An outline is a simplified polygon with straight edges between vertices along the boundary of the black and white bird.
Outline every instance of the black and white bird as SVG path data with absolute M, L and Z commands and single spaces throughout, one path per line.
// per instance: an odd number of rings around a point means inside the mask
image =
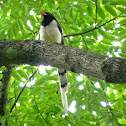
M 64 41 L 63 31 L 61 26 L 60 24 L 53 15 L 47 12 L 43 12 L 39 11 L 44 17 L 44 18 L 40 27 L 40 40 L 52 42 L 61 44 L 65 44 Z M 60 85 L 60 89 L 62 101 L 63 106 L 66 116 L 68 113 L 68 109 L 67 96 L 68 90 L 67 79 L 67 75 L 66 70 L 58 68 L 59 77 Z

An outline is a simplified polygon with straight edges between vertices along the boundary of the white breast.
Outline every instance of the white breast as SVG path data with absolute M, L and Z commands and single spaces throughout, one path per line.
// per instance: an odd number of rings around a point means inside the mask
M 43 40 L 44 42 L 44 40 L 57 43 L 61 43 L 61 41 L 62 37 L 60 32 L 57 26 L 57 23 L 54 19 L 50 24 L 45 27 L 43 26 L 40 27 L 40 40 Z

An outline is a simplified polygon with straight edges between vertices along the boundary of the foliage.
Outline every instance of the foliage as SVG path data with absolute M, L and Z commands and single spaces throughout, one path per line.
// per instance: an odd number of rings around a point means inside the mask
M 40 15 L 39 11 L 47 11 L 55 15 L 57 19 L 61 24 L 64 31 L 64 35 L 68 36 L 67 35 L 75 33 L 80 33 L 90 31 L 86 34 L 66 37 L 65 38 L 66 45 L 78 48 L 84 49 L 107 56 L 120 57 L 126 58 L 126 53 L 125 55 L 126 47 L 126 16 L 126 10 L 124 7 L 126 4 L 125 0 L 97 0 L 97 12 L 96 9 L 96 0 L 75 0 L 77 1 L 69 0 L 62 0 L 5 0 L 0 2 L 0 39 L 39 39 L 39 28 L 41 24 L 42 18 Z M 99 126 L 106 126 L 111 125 L 113 126 L 126 125 L 126 85 L 114 84 L 109 84 L 104 81 L 94 78 L 85 76 L 80 74 L 76 74 L 68 71 L 68 79 L 69 85 L 68 102 L 71 109 L 71 104 L 73 105 L 72 110 L 70 109 L 68 117 L 62 118 L 63 110 L 59 88 L 59 84 L 58 80 L 57 69 L 55 68 L 41 66 L 39 70 L 28 84 L 19 99 L 14 110 L 12 112 L 8 119 L 9 125 L 39 126 L 43 125 L 56 126 Z M 6 120 L 12 105 L 13 105 L 16 98 L 26 82 L 29 81 L 29 78 L 37 68 L 37 67 L 26 65 L 22 65 L 14 67 L 13 71 L 9 89 L 9 96 L 8 103 L 6 108 L 6 112 L 2 120 Z M 4 71 L 4 67 L 0 68 L 0 72 Z M 100 25 L 107 23 L 101 27 L 97 28 Z M 2 78 L 2 74 L 0 74 L 0 79 Z M 74 108 L 77 111 L 73 112 Z M 91 30 L 95 28 L 95 30 Z

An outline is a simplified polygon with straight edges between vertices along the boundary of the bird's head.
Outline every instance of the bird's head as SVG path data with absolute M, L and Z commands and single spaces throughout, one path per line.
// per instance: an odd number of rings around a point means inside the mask
M 44 16 L 44 19 L 55 19 L 55 18 L 51 13 L 47 12 L 38 11 Z
M 49 12 L 45 12 L 39 11 L 44 17 L 43 22 L 42 20 L 42 25 L 45 26 L 47 26 L 50 22 L 54 20 L 57 21 L 55 17 L 50 13 Z

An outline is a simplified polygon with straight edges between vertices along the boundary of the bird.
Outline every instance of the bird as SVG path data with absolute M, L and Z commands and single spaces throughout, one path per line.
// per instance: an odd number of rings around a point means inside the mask
M 60 24 L 52 14 L 48 12 L 45 12 L 39 11 L 43 16 L 44 18 L 41 24 L 40 29 L 40 40 L 47 41 L 60 44 L 65 45 L 63 33 L 63 30 Z M 59 82 L 61 95 L 62 103 L 64 109 L 65 115 L 68 115 L 68 106 L 67 97 L 68 89 L 67 74 L 66 70 L 59 68 L 58 67 Z

